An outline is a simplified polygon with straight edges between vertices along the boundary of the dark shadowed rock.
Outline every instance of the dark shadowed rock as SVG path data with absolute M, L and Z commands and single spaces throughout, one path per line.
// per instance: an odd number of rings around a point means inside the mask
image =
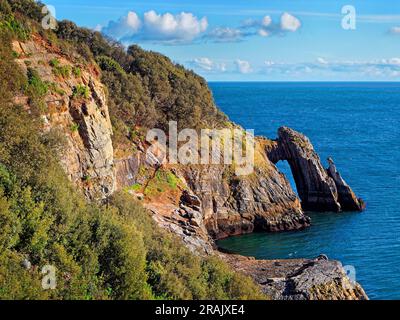
M 201 206 L 201 202 L 199 198 L 188 190 L 184 190 L 183 192 L 180 200 L 182 204 L 186 205 L 192 208 L 194 207 L 198 208 Z

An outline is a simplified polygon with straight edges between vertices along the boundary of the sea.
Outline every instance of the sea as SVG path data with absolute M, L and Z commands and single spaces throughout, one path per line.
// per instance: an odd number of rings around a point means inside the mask
M 232 252 L 261 259 L 315 258 L 320 254 L 325 254 L 331 259 L 339 260 L 346 266 L 352 267 L 356 281 L 362 285 L 370 299 L 400 299 L 400 83 L 373 82 L 286 82 L 211 82 L 210 85 L 217 105 L 235 122 L 247 129 L 254 129 L 256 134 L 276 139 L 278 127 L 287 126 L 303 133 L 310 138 L 324 165 L 327 166 L 327 157 L 332 157 L 343 177 L 359 197 L 363 198 L 367 206 L 365 212 L 329 213 L 307 213 L 312 219 L 312 226 L 302 231 L 277 233 L 256 233 L 228 238 L 218 242 L 219 246 Z M 289 179 L 295 190 L 295 186 L 288 164 L 283 161 L 276 165 Z

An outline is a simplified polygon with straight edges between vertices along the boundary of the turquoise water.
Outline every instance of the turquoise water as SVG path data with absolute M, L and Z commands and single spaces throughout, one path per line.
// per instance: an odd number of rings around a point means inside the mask
M 236 253 L 268 259 L 305 257 L 313 258 L 323 252 L 331 258 L 341 260 L 344 265 L 353 265 L 356 269 L 356 278 L 362 285 L 371 299 L 400 299 L 400 145 L 400 83 L 210 83 L 215 99 L 219 107 L 234 121 L 249 129 L 255 129 L 257 135 L 264 135 L 275 139 L 278 127 L 283 125 L 291 127 L 307 135 L 311 140 L 325 165 L 327 156 L 332 156 L 343 176 L 357 194 L 367 202 L 366 212 L 337 214 L 331 213 L 309 214 L 312 218 L 312 226 L 304 231 L 273 234 L 259 233 L 225 239 L 219 242 L 220 246 Z M 278 164 L 279 168 L 293 181 L 288 165 Z

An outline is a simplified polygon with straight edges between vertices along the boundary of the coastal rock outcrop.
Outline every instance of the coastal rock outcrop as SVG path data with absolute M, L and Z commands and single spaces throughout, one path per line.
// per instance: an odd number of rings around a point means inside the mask
M 323 258 L 319 258 L 312 260 L 301 259 L 285 260 L 257 260 L 250 258 L 225 254 L 221 256 L 237 270 L 252 277 L 261 287 L 263 292 L 275 300 L 368 300 L 368 297 L 360 285 L 348 277 L 344 268 L 340 262 Z
M 168 201 L 181 209 L 188 211 L 188 223 L 197 224 L 202 230 L 206 230 L 212 239 L 220 239 L 231 236 L 249 233 L 256 231 L 268 231 L 272 232 L 302 229 L 310 225 L 310 218 L 303 213 L 299 200 L 286 178 L 270 161 L 263 150 L 262 141 L 256 141 L 256 147 L 258 151 L 254 174 L 240 177 L 235 175 L 230 165 L 198 165 L 194 166 L 165 165 L 162 170 L 167 170 L 181 182 L 178 200 L 175 195 L 171 197 L 165 189 L 163 194 L 153 199 L 149 196 L 144 202 L 152 205 L 156 202 Z M 149 187 L 147 182 L 153 178 L 155 174 L 146 174 L 155 170 L 153 166 L 146 161 L 146 147 L 142 143 L 133 155 L 115 160 L 117 189 L 129 188 L 131 186 L 140 186 L 144 194 L 148 193 Z
M 328 158 L 329 166 L 327 170 L 328 175 L 334 180 L 337 189 L 338 197 L 338 201 L 341 205 L 342 211 L 360 211 L 365 208 L 365 204 L 361 198 L 357 198 L 355 194 L 347 183 L 346 183 L 337 170 L 332 158 Z
M 303 209 L 310 211 L 332 211 L 336 212 L 345 211 L 360 211 L 364 209 L 364 204 L 362 200 L 357 198 L 354 193 L 339 174 L 332 160 L 330 158 L 330 165 L 327 170 L 322 166 L 320 158 L 314 149 L 309 139 L 302 134 L 292 129 L 285 127 L 281 127 L 278 131 L 278 139 L 267 146 L 266 151 L 269 159 L 274 163 L 285 159 L 289 164 L 294 178 Z
M 201 207 L 205 226 L 213 239 L 219 239 L 235 235 L 250 233 L 256 231 L 268 231 L 272 232 L 302 229 L 310 225 L 310 219 L 302 212 L 299 200 L 294 193 L 285 177 L 265 158 L 265 168 L 255 167 L 255 173 L 247 177 L 230 176 L 226 173 L 227 167 L 217 166 L 198 168 L 180 168 L 179 173 L 192 191 L 201 201 Z

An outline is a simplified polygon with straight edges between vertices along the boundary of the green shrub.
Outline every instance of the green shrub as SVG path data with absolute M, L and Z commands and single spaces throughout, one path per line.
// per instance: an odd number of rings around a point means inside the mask
M 78 67 L 73 67 L 72 72 L 74 75 L 74 76 L 78 78 L 81 77 L 82 73 L 81 69 Z
M 0 101 L 6 102 L 10 101 L 12 97 L 19 93 L 22 88 L 26 85 L 26 78 L 18 64 L 15 61 L 15 56 L 12 49 L 11 45 L 11 41 L 12 37 L 8 31 L 1 30 L 0 28 L 0 91 Z
M 40 22 L 43 17 L 42 10 L 43 4 L 39 2 L 37 2 L 33 0 L 9 0 L 8 2 L 13 12 L 15 12 L 25 16 L 27 18 L 29 18 L 36 22 Z
M 27 74 L 28 81 L 25 87 L 25 92 L 29 98 L 29 102 L 32 109 L 35 115 L 45 112 L 47 106 L 43 98 L 46 96 L 49 90 L 49 85 L 41 79 L 38 73 L 35 69 L 28 67 Z
M 42 97 L 46 95 L 48 91 L 48 85 L 44 82 L 41 79 L 38 73 L 35 69 L 29 68 L 28 69 L 27 74 L 28 80 L 28 84 L 27 89 L 28 95 L 32 96 L 33 97 Z
M 68 79 L 71 75 L 71 66 L 67 65 L 63 65 L 65 66 L 60 66 L 54 67 L 52 71 L 53 71 L 54 75 L 61 78 Z
M 0 30 L 6 30 L 10 31 L 14 38 L 15 38 L 22 41 L 29 39 L 30 35 L 30 33 L 28 29 L 12 15 L 7 15 L 1 20 L 0 21 Z
M 79 129 L 80 125 L 77 123 L 73 123 L 71 126 L 71 131 L 73 132 L 77 132 Z
M 49 292 L 43 290 L 41 285 L 42 275 L 40 274 L 40 270 L 32 271 L 27 270 L 21 266 L 21 262 L 24 258 L 24 256 L 14 251 L 2 250 L 0 254 L 0 298 L 3 300 L 30 300 L 35 299 L 40 300 L 49 299 Z
M 60 66 L 60 63 L 58 59 L 57 58 L 53 58 L 49 61 L 49 65 L 54 68 L 55 68 Z
M 157 227 L 149 214 L 140 207 L 128 194 L 118 193 L 112 197 L 111 205 L 116 207 L 125 220 L 135 225 L 142 232 L 144 244 L 147 250 L 147 263 L 148 283 L 151 288 L 155 298 L 168 299 L 265 299 L 258 286 L 248 277 L 236 273 L 225 263 L 216 257 L 202 258 L 193 254 L 185 247 L 181 241 Z
M 169 183 L 170 188 L 174 189 L 178 186 L 179 182 L 179 178 L 177 178 L 177 176 L 171 172 L 167 172 L 167 176 L 166 177 L 168 185 Z
M 66 94 L 66 93 L 63 89 L 59 88 L 58 84 L 53 82 L 49 83 L 47 83 L 48 87 L 51 92 L 62 96 Z
M 125 188 L 125 191 L 140 191 L 142 189 L 142 185 L 140 183 L 136 183 L 130 186 Z
M 73 97 L 76 98 L 81 98 L 88 99 L 90 95 L 90 90 L 87 86 L 83 85 L 78 85 L 74 88 L 73 93 Z
M 107 56 L 100 56 L 96 58 L 96 60 L 100 68 L 104 71 L 116 72 L 120 74 L 121 75 L 125 74 L 125 72 L 118 62 L 117 62 L 113 59 Z

